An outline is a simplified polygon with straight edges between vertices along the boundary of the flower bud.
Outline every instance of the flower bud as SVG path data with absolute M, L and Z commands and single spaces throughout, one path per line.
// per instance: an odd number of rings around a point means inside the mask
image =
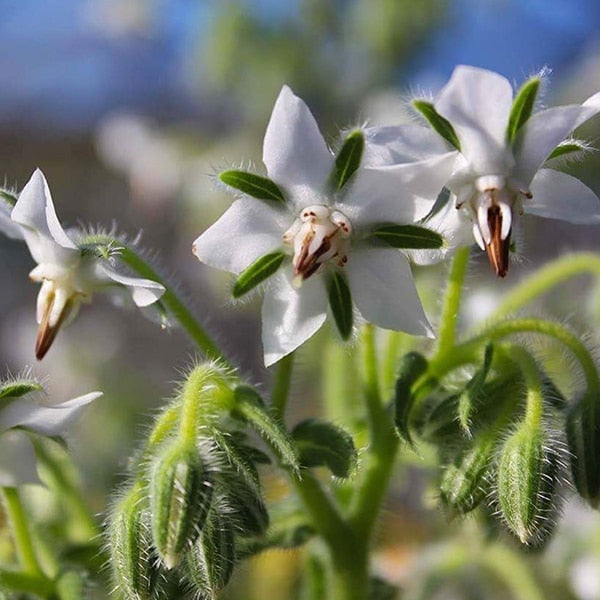
M 229 521 L 223 518 L 217 510 L 212 510 L 199 537 L 186 557 L 186 572 L 187 578 L 195 587 L 200 597 L 205 598 L 216 598 L 217 593 L 225 587 L 232 574 L 236 557 L 233 528 Z
M 110 551 L 112 556 L 113 576 L 115 584 L 126 600 L 146 600 L 152 597 L 157 572 L 155 568 L 156 558 L 153 549 L 149 523 L 149 514 L 145 506 L 146 498 L 145 491 L 139 483 L 132 488 L 113 507 L 108 528 L 108 538 Z
M 156 456 L 151 466 L 149 487 L 152 531 L 153 540 L 161 559 L 167 568 L 171 569 L 179 563 L 181 553 L 187 550 L 197 537 L 204 524 L 212 498 L 212 483 L 210 474 L 206 469 L 198 451 L 194 445 L 176 442 L 165 447 L 164 451 Z
M 525 544 L 538 545 L 549 534 L 553 525 L 553 517 L 560 499 L 556 493 L 556 485 L 560 472 L 560 460 L 556 450 L 556 440 L 552 440 L 547 432 L 539 425 L 531 425 L 524 420 L 504 443 L 498 462 L 497 491 L 500 508 L 508 528 Z
M 478 438 L 468 447 L 459 451 L 455 456 L 453 462 L 446 467 L 440 485 L 441 498 L 445 505 L 457 512 L 463 514 L 472 510 L 482 501 L 486 494 L 486 475 L 492 462 L 495 445 L 495 436 L 485 435 Z
M 567 416 L 566 430 L 573 480 L 578 493 L 594 507 L 598 506 L 600 499 L 600 399 L 587 393 L 571 407 Z

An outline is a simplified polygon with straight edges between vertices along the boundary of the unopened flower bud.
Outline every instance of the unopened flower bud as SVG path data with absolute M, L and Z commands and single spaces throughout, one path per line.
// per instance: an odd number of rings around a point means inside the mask
M 181 554 L 190 548 L 204 524 L 212 498 L 212 483 L 210 474 L 205 468 L 202 458 L 194 445 L 176 442 L 164 448 L 163 452 L 155 456 L 150 473 L 150 503 L 153 540 L 162 561 L 169 570 L 180 562 Z

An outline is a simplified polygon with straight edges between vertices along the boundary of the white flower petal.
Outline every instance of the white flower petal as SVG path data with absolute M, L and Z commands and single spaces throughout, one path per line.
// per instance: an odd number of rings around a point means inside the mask
M 392 126 L 368 128 L 364 130 L 366 142 L 362 164 L 369 167 L 403 163 L 427 159 L 436 155 L 448 153 L 452 148 L 432 128 L 416 125 L 403 125 L 399 126 Z
M 437 111 L 453 125 L 461 144 L 461 151 L 478 173 L 502 173 L 511 162 L 510 154 L 506 147 L 506 133 L 513 97 L 513 90 L 508 80 L 497 73 L 482 69 L 468 66 L 457 66 L 449 81 L 440 92 L 434 104 Z
M 125 276 L 118 273 L 113 269 L 105 265 L 99 265 L 100 270 L 113 281 L 127 287 L 135 304 L 140 307 L 149 306 L 158 300 L 165 292 L 164 286 L 157 282 L 152 280 L 141 278 Z
M 48 436 L 60 435 L 77 419 L 82 410 L 93 401 L 102 396 L 102 392 L 93 392 L 73 399 L 60 404 L 49 406 L 42 406 L 26 398 L 17 398 L 0 410 L 0 431 L 18 427 L 30 430 Z
M 15 487 L 20 485 L 32 483 L 37 484 L 41 483 L 37 471 L 37 463 L 34 450 L 31 441 L 25 432 L 16 430 L 4 432 L 0 436 L 0 486 L 6 486 Z
M 533 178 L 536 172 L 555 148 L 561 142 L 580 124 L 593 116 L 600 110 L 600 101 L 598 107 L 592 102 L 587 106 L 572 105 L 555 107 L 537 112 L 525 123 L 517 135 L 514 144 L 514 149 L 516 164 L 513 174 L 518 183 L 526 188 Z
M 317 123 L 305 103 L 293 93 L 289 87 L 284 86 L 277 99 L 265 134 L 263 150 L 263 161 L 267 168 L 268 175 L 278 184 L 291 189 L 296 188 L 322 190 L 333 168 L 334 158 L 327 146 L 319 130 Z M 308 204 L 315 202 L 307 199 Z
M 21 192 L 11 215 L 11 219 L 19 224 L 27 227 L 51 239 L 64 248 L 78 249 L 62 228 L 56 214 L 47 182 L 41 170 L 37 168 Z
M 550 169 L 540 169 L 533 180 L 531 187 L 532 199 L 523 200 L 524 213 L 550 218 L 563 220 L 577 224 L 600 224 L 600 200 L 592 190 L 576 178 L 561 172 Z
M 195 240 L 193 250 L 199 260 L 213 267 L 239 274 L 262 255 L 276 250 L 282 246 L 282 236 L 294 220 L 293 216 L 285 210 L 279 210 L 257 199 L 243 198 L 234 202 L 221 218 Z
M 391 248 L 358 248 L 350 257 L 346 269 L 353 300 L 364 318 L 368 321 L 384 328 L 404 331 L 411 334 L 433 337 L 432 328 L 424 312 L 416 290 L 412 274 L 407 260 L 401 252 Z
M 336 205 L 351 221 L 356 230 L 372 224 L 390 222 L 403 224 L 412 223 L 425 216 L 429 212 L 439 193 L 452 172 L 457 152 L 450 152 L 427 160 L 396 165 L 359 169 L 344 196 Z
M 262 336 L 265 366 L 270 366 L 294 350 L 311 337 L 325 322 L 328 300 L 325 286 L 322 276 L 316 275 L 303 282 L 300 288 L 296 288 L 292 285 L 289 271 L 285 272 L 279 271 L 272 279 L 266 292 L 262 309 Z

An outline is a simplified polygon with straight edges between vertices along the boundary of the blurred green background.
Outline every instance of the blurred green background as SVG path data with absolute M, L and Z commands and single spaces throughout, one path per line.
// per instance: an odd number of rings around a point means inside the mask
M 228 207 L 229 198 L 214 185 L 212 176 L 222 168 L 240 164 L 260 167 L 262 136 L 279 88 L 286 82 L 309 104 L 329 141 L 338 129 L 358 123 L 391 124 L 411 119 L 404 105 L 412 94 L 438 90 L 459 62 L 495 69 L 516 82 L 547 65 L 554 70 L 544 101 L 549 104 L 580 101 L 600 89 L 600 4 L 595 0 L 259 0 L 0 0 L 0 77 L 0 168 L 8 184 L 21 188 L 37 165 L 46 173 L 62 224 L 92 223 L 140 237 L 144 247 L 156 252 L 163 271 L 179 284 L 192 307 L 253 382 L 268 385 L 269 375 L 261 365 L 259 299 L 235 305 L 228 298 L 230 279 L 199 264 L 190 252 L 193 239 Z M 97 297 L 58 338 L 43 364 L 33 364 L 35 287 L 25 277 L 33 265 L 24 245 L 0 239 L 0 363 L 14 373 L 29 364 L 45 380 L 55 402 L 97 388 L 105 392 L 74 433 L 71 441 L 91 505 L 100 516 L 112 491 L 125 474 L 128 458 L 141 439 L 153 410 L 167 397 L 180 369 L 190 363 L 192 349 L 180 330 L 165 332 L 134 310 L 115 310 L 106 298 Z M 480 533 L 468 522 L 450 523 L 438 508 L 427 460 L 411 456 L 389 499 L 375 566 L 382 574 L 425 598 L 506 598 L 507 589 L 492 569 L 484 570 L 476 557 Z M 551 598 L 600 599 L 600 521 L 596 515 L 570 503 L 556 540 L 543 556 L 530 556 Z M 298 553 L 271 553 L 242 567 L 226 597 L 234 599 L 290 599 L 298 574 Z M 539 219 L 528 228 L 527 258 L 512 267 L 508 285 L 533 270 L 535 264 L 570 248 L 598 248 L 599 227 L 571 227 Z M 311 413 L 319 383 L 314 367 L 322 361 L 310 343 L 302 352 L 290 420 Z M 477 258 L 466 313 L 483 316 L 500 292 L 482 256 Z M 440 268 L 419 273 L 426 304 L 435 318 Z M 592 157 L 572 167 L 588 185 L 600 192 L 599 159 Z M 575 307 L 558 293 L 547 299 L 545 310 L 565 307 L 571 316 Z M 600 121 L 596 118 L 584 131 L 592 142 L 600 140 Z M 445 576 L 420 590 L 432 564 Z M 571 322 L 589 328 L 588 312 L 571 317 Z M 571 298 L 587 288 L 584 280 L 573 284 Z M 278 481 L 268 481 L 268 493 L 277 494 Z

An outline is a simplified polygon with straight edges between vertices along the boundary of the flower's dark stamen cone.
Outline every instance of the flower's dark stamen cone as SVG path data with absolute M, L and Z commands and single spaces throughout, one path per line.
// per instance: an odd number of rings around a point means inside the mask
M 490 243 L 486 245 L 486 249 L 489 260 L 497 276 L 504 278 L 508 271 L 510 236 L 510 231 L 503 241 L 501 237 L 502 227 L 502 214 L 499 205 L 493 205 L 488 210 L 487 217 L 489 230 L 491 237 Z
M 38 329 L 35 347 L 35 355 L 37 360 L 42 360 L 50 348 L 61 326 L 70 312 L 72 307 L 72 302 L 68 301 L 65 305 L 58 320 L 54 326 L 49 326 L 49 318 L 52 311 L 52 306 L 55 300 L 52 300 L 44 313 Z

